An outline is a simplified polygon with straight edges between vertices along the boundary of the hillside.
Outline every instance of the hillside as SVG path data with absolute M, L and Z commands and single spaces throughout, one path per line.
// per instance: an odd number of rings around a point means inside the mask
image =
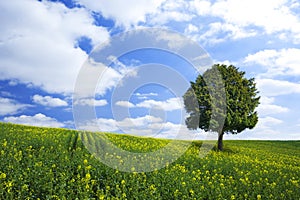
M 300 199 L 300 141 L 224 141 L 225 148 L 224 152 L 211 151 L 204 159 L 199 157 L 200 140 L 193 142 L 187 152 L 177 160 L 166 167 L 152 172 L 132 173 L 122 172 L 106 166 L 93 157 L 86 149 L 79 136 L 79 132 L 72 130 L 34 127 L 0 123 L 0 199 L 117 199 L 294 199 Z M 105 134 L 113 143 L 123 149 L 133 152 L 149 152 L 154 151 L 168 144 L 170 140 L 164 140 L 113 134 Z

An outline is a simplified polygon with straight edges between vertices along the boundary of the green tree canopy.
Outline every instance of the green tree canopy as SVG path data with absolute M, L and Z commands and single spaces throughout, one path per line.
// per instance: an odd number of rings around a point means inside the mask
M 251 129 L 258 123 L 258 117 L 255 109 L 259 104 L 259 98 L 254 78 L 247 79 L 245 76 L 245 72 L 241 71 L 233 65 L 228 66 L 224 65 L 216 64 L 212 66 L 213 67 L 197 77 L 195 82 L 191 82 L 191 86 L 184 95 L 184 102 L 186 111 L 189 115 L 186 119 L 186 124 L 189 129 L 195 129 L 199 128 L 208 131 L 215 131 L 219 133 L 218 144 L 218 149 L 223 150 L 223 137 L 224 133 L 229 133 L 236 134 L 241 132 L 247 128 Z M 220 81 L 216 78 L 219 73 L 221 76 Z

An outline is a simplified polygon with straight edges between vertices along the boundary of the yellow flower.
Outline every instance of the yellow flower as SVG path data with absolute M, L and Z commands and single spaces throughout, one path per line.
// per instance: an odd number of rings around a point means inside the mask
M 156 191 L 156 188 L 154 184 L 151 184 L 149 188 L 151 191 Z
M 3 145 L 3 147 L 6 147 L 7 146 L 7 142 L 8 141 L 4 140 Z
M 189 191 L 192 196 L 194 195 L 194 192 L 191 188 L 190 191 Z
M 99 197 L 100 200 L 104 200 L 105 199 L 105 195 L 101 194 Z
M 257 196 L 257 200 L 260 200 L 261 199 L 261 195 L 258 194 Z
M 125 180 L 122 180 L 121 183 L 123 185 L 126 183 Z
M 28 190 L 28 186 L 29 185 L 25 184 L 22 186 L 22 190 L 26 190 L 24 191 Z
M 44 162 L 40 161 L 36 163 L 35 162 L 35 166 L 41 167 L 43 164 L 43 163 Z
M 83 161 L 84 165 L 87 165 L 88 163 L 87 159 L 86 159 Z
M 5 173 L 1 173 L 0 177 L 1 179 L 5 179 L 6 178 L 6 174 Z
M 8 187 L 12 187 L 13 185 L 13 184 L 10 180 L 7 184 L 6 182 L 6 186 Z
M 92 168 L 91 165 L 87 165 L 89 166 L 86 166 L 86 170 L 90 170 Z
M 174 196 L 178 196 L 179 192 L 179 190 L 177 188 L 174 193 Z
M 88 172 L 86 175 L 86 179 L 90 180 L 89 179 L 91 178 L 91 176 Z

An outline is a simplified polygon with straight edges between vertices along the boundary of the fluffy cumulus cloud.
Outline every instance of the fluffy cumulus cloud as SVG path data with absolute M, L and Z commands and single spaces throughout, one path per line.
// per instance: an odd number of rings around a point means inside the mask
M 134 93 L 134 96 L 137 96 L 138 99 L 147 99 L 152 96 L 158 96 L 158 94 L 153 92 L 149 93 Z
M 159 109 L 167 111 L 177 110 L 183 108 L 182 100 L 179 98 L 171 98 L 164 101 L 160 101 L 152 100 L 153 99 L 143 101 L 137 104 L 136 103 L 136 107 L 151 108 L 155 109 Z
M 37 94 L 32 97 L 33 98 L 33 102 L 47 107 L 56 107 L 67 106 L 68 104 L 67 102 L 63 100 L 58 98 L 54 98 L 50 96 L 42 96 Z
M 156 26 L 161 25 L 167 24 L 171 21 L 183 22 L 187 22 L 193 19 L 194 16 L 188 13 L 184 13 L 177 11 L 166 11 L 162 12 L 159 12 L 152 16 L 150 21 L 148 22 L 151 24 L 155 24 Z
M 243 1 L 235 0 L 221 0 L 211 5 L 211 15 L 220 17 L 226 21 L 224 22 L 231 24 L 241 27 L 247 27 L 254 26 L 262 28 L 267 34 L 273 34 L 273 33 L 290 31 L 296 35 L 300 34 L 300 30 L 299 28 L 300 21 L 297 15 L 293 13 L 289 6 L 288 1 L 284 0 L 264 1 L 254 0 L 247 0 Z
M 191 0 L 193 1 L 188 1 L 189 7 L 186 8 L 190 13 L 194 13 L 196 20 L 193 21 L 197 27 L 199 27 L 197 31 L 193 28 L 191 32 L 191 24 L 186 27 L 185 33 L 195 39 L 204 42 L 207 40 L 213 44 L 227 41 L 229 39 L 239 39 L 253 37 L 259 34 L 274 35 L 283 40 L 289 40 L 296 43 L 300 43 L 300 22 L 299 13 L 294 11 L 300 8 L 294 1 L 278 0 L 270 1 L 248 0 L 238 1 L 240 0 L 222 0 L 218 1 L 198 0 Z M 203 22 L 203 17 L 210 17 L 209 22 L 204 25 Z
M 300 92 L 300 85 L 299 83 L 295 83 L 288 81 L 284 80 L 266 79 L 257 79 L 256 82 L 257 82 L 257 86 L 261 94 L 261 95 L 269 97 L 276 96 L 294 94 L 299 94 Z
M 182 99 L 180 98 L 170 98 L 164 101 L 159 101 L 151 99 L 148 99 L 136 104 L 134 104 L 128 101 L 117 101 L 115 104 L 118 106 L 126 107 L 131 108 L 140 108 L 155 109 L 167 111 L 171 111 L 181 109 L 183 108 Z
M 146 15 L 155 12 L 156 10 L 165 0 L 129 0 L 125 1 L 119 0 L 109 0 L 111 1 L 103 0 L 96 1 L 82 0 L 77 0 L 78 3 L 94 11 L 101 13 L 104 17 L 114 19 L 118 26 L 123 26 L 127 28 L 136 25 L 140 22 L 146 22 Z
M 211 13 L 216 16 L 219 16 L 226 20 L 227 22 L 241 26 L 245 26 L 254 25 L 262 27 L 269 33 L 284 30 L 293 30 L 295 24 L 296 26 L 299 22 L 298 18 L 290 11 L 286 4 L 286 0 L 263 1 L 255 0 L 246 0 L 242 1 L 236 0 L 222 0 L 218 1 L 211 6 Z
M 262 50 L 253 54 L 249 54 L 243 61 L 249 68 L 256 65 L 261 66 L 264 72 L 257 74 L 256 80 L 257 84 L 259 90 L 263 96 L 274 96 L 294 94 L 300 93 L 300 85 L 298 82 L 292 81 L 294 79 L 284 78 L 281 77 L 296 77 L 300 75 L 299 67 L 300 63 L 300 49 L 294 48 L 290 48 L 286 49 L 274 50 L 275 49 Z
M 49 92 L 70 93 L 73 89 L 77 74 L 82 64 L 87 57 L 86 53 L 77 46 L 77 40 L 83 36 L 91 38 L 93 45 L 110 38 L 106 29 L 94 25 L 94 20 L 88 11 L 83 8 L 76 8 L 70 9 L 66 7 L 61 3 L 57 3 L 45 1 L 1 1 L 0 6 L 1 10 L 0 15 L 1 26 L 0 39 L 0 51 L 3 52 L 0 56 L 0 79 L 16 79 L 23 83 L 29 83 L 40 87 Z
M 104 106 L 108 104 L 107 102 L 108 101 L 104 99 L 96 100 L 98 99 L 88 98 L 82 98 L 74 100 L 73 104 L 75 105 L 90 106 Z
M 4 120 L 5 122 L 9 122 L 17 124 L 31 125 L 35 126 L 46 127 L 64 127 L 64 124 L 60 122 L 59 122 L 54 118 L 52 118 L 40 113 L 38 113 L 33 116 L 23 115 L 16 117 L 5 117 Z
M 30 107 L 29 105 L 23 104 L 16 101 L 12 99 L 8 98 L 4 98 L 0 97 L 0 116 L 8 115 L 12 115 L 18 113 L 22 111 L 28 107 Z
M 121 62 L 117 60 L 113 61 L 114 67 L 109 67 L 99 62 L 95 62 L 91 56 L 83 67 L 83 71 L 78 77 L 76 81 L 76 85 L 74 93 L 76 94 L 78 98 L 85 98 L 93 96 L 102 96 L 106 94 L 110 90 L 118 86 L 122 86 L 124 80 L 133 77 L 137 77 L 138 68 L 134 68 L 133 66 L 126 66 Z
M 118 106 L 130 108 L 132 108 L 136 106 L 132 103 L 128 101 L 117 101 L 115 104 Z
M 110 67 L 104 66 L 103 71 L 100 78 L 96 88 L 96 92 L 99 96 L 104 95 L 107 90 L 111 90 L 113 88 L 119 87 L 123 86 L 124 81 L 134 77 L 137 77 L 138 73 L 138 68 L 135 66 L 140 62 L 133 59 L 131 63 L 127 65 L 123 63 L 113 56 L 108 57 L 112 60 L 113 67 Z
M 300 67 L 299 69 L 300 61 L 300 49 L 296 48 L 287 48 L 289 49 L 284 49 L 276 50 L 272 49 L 264 50 L 258 52 L 254 54 L 251 54 L 246 57 L 244 62 L 251 65 L 252 64 L 257 64 L 262 66 L 267 70 L 266 73 L 260 75 L 260 76 L 267 77 L 273 77 L 283 75 L 295 76 L 299 76 L 300 74 Z
M 281 134 L 283 133 L 274 127 L 279 127 L 285 122 L 281 120 L 273 117 L 268 116 L 266 117 L 260 118 L 260 119 L 254 131 L 249 131 L 250 137 L 253 137 L 253 139 L 284 139 L 289 138 L 289 135 L 283 135 Z
M 262 96 L 260 100 L 260 104 L 257 109 L 258 113 L 260 117 L 269 116 L 273 114 L 284 113 L 289 112 L 289 109 L 283 106 L 277 105 L 275 103 L 275 99 L 274 97 L 270 97 Z
M 287 133 L 279 129 L 278 127 L 281 127 L 283 123 L 285 122 L 281 120 L 273 117 L 264 117 L 259 119 L 259 121 L 255 128 L 251 130 L 246 130 L 241 133 L 237 135 L 233 135 L 229 134 L 224 137 L 226 139 L 239 139 L 260 140 L 284 140 L 291 139 L 291 138 L 295 139 L 300 138 L 298 134 L 297 137 L 292 137 L 293 133 Z

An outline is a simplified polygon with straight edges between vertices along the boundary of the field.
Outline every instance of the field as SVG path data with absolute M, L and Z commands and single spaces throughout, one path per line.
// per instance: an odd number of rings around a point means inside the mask
M 204 158 L 199 157 L 200 140 L 193 142 L 188 151 L 177 160 L 163 168 L 152 172 L 132 173 L 119 171 L 106 166 L 93 157 L 86 149 L 82 142 L 78 132 L 70 130 L 32 127 L 0 123 L 0 199 L 198 199 L 288 199 L 295 200 L 300 199 L 300 141 L 224 141 L 225 149 L 223 153 L 213 150 Z M 111 134 L 107 134 L 111 141 L 121 148 L 135 152 L 151 151 L 165 145 L 170 141 L 155 139 Z

